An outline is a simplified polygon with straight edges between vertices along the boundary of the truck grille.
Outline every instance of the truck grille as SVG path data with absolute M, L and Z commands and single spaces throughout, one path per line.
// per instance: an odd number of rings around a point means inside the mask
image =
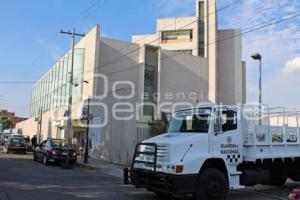
M 158 144 L 157 147 L 157 161 L 160 162 L 169 162 L 169 146 L 165 144 Z
M 140 143 L 142 144 L 138 144 L 135 154 L 135 157 L 133 163 L 133 168 L 137 168 L 150 170 L 155 171 L 156 167 L 155 166 L 159 163 L 165 163 L 169 161 L 169 146 L 164 144 L 156 144 L 149 143 L 144 144 Z

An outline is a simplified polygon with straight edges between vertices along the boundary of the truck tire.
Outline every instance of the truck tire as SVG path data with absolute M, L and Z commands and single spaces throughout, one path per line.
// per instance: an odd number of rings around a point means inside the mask
M 157 196 L 162 197 L 166 197 L 166 194 L 163 192 L 154 192 Z
M 226 178 L 224 174 L 219 170 L 212 168 L 207 168 L 202 171 L 199 175 L 197 186 L 196 197 L 197 200 L 226 200 L 227 198 L 229 188 L 227 179 Z
M 270 185 L 277 186 L 281 186 L 285 184 L 287 179 L 287 177 L 275 177 L 270 180 Z
M 269 183 L 269 185 L 276 186 L 281 186 L 285 184 L 287 179 L 287 175 L 285 171 L 283 170 L 285 169 L 279 169 L 281 170 L 275 169 L 271 169 L 270 171 L 271 175 L 271 179 Z

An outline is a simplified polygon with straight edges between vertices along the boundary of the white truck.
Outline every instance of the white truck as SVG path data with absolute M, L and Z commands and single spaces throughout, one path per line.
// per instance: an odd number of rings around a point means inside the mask
M 159 195 L 186 194 L 193 194 L 197 199 L 206 200 L 225 200 L 229 190 L 241 189 L 247 186 L 253 186 L 257 184 L 276 185 L 283 185 L 289 177 L 295 181 L 300 181 L 300 134 L 298 112 L 284 111 L 280 112 L 276 109 L 247 106 L 208 105 L 176 111 L 172 115 L 167 134 L 160 135 L 149 139 L 141 143 L 137 144 L 131 168 L 124 168 L 124 183 L 147 189 Z M 289 126 L 289 121 L 294 117 L 294 126 Z

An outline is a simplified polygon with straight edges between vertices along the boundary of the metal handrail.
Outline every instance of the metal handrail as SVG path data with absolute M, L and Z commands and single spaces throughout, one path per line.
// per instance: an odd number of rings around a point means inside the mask
M 249 124 L 248 123 L 248 128 L 252 128 L 252 130 L 257 122 L 256 120 L 258 116 L 267 120 L 268 122 L 268 134 L 269 142 L 273 143 L 272 142 L 271 131 L 270 132 L 271 124 L 271 120 L 274 119 L 277 121 L 276 124 L 277 128 L 282 127 L 284 136 L 284 137 L 288 136 L 286 134 L 285 127 L 289 125 L 292 118 L 296 120 L 296 124 L 298 140 L 300 139 L 300 126 L 299 128 L 300 121 L 299 117 L 300 115 L 300 111 L 294 108 L 293 110 L 282 107 L 269 107 L 268 105 L 264 105 L 264 107 L 260 109 L 259 110 L 260 106 L 258 105 L 245 105 L 244 108 L 245 112 L 249 117 L 253 117 Z M 281 119 L 283 124 L 279 126 L 280 122 Z M 255 141 L 252 142 L 256 142 L 256 139 Z

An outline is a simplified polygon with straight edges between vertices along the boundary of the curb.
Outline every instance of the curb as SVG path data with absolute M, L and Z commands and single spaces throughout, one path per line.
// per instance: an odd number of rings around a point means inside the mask
M 80 168 L 90 170 L 94 170 L 97 168 L 92 165 L 87 163 L 88 164 L 82 163 L 76 163 L 76 165 Z

